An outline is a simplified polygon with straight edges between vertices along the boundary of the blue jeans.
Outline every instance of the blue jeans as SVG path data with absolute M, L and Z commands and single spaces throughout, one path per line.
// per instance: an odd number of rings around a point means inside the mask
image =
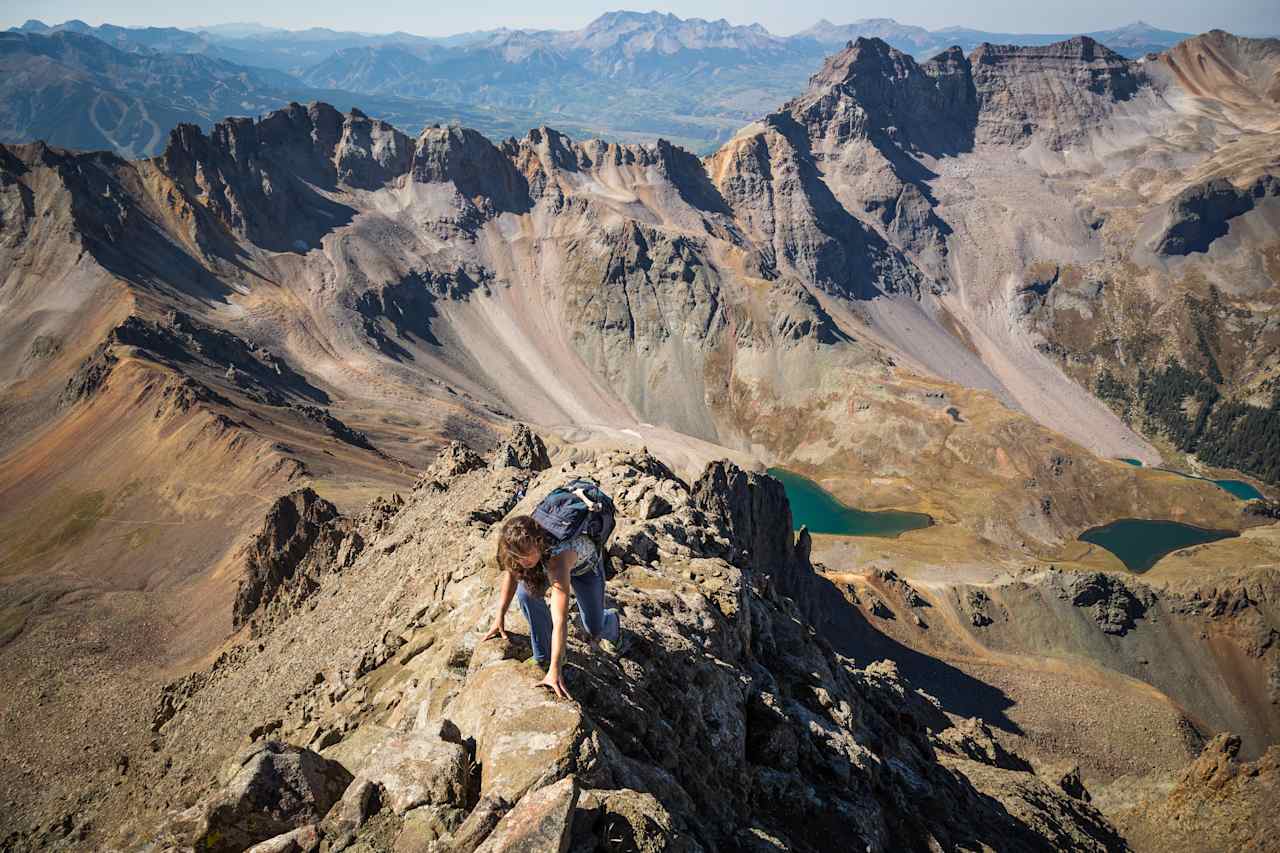
M 616 642 L 620 635 L 619 615 L 615 609 L 604 609 L 605 578 L 602 567 L 598 563 L 594 571 L 578 576 L 570 576 L 571 586 L 577 602 L 582 626 L 588 635 L 595 639 L 605 639 Z M 530 592 L 522 581 L 518 586 L 517 597 L 519 607 L 529 625 L 534 657 L 544 665 L 550 661 L 553 627 L 551 611 L 545 597 Z

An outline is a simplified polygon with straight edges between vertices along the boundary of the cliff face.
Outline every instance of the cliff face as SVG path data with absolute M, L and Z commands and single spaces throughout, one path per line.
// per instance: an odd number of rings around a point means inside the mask
M 1083 36 L 1046 46 L 983 45 L 968 56 L 954 47 L 922 63 L 876 39 L 859 38 L 826 60 L 821 70 L 810 79 L 808 90 L 784 108 L 798 117 L 817 136 L 829 136 L 828 145 L 871 138 L 879 145 L 938 156 L 971 151 L 975 144 L 1021 145 L 1034 139 L 1056 151 L 1072 139 L 1082 138 L 1109 118 L 1116 105 L 1129 100 L 1150 83 L 1139 64 L 1131 62 L 1088 37 Z
M 1057 44 L 1040 47 L 981 46 L 969 57 L 978 103 L 977 141 L 1001 144 L 1025 143 L 1034 139 L 1054 151 L 1083 139 L 1107 120 L 1118 105 L 1133 99 L 1141 87 L 1149 83 L 1139 64 L 1130 61 L 1083 35 Z
M 304 107 L 294 104 L 259 121 L 247 118 L 229 119 L 216 125 L 207 137 L 196 125 L 182 124 L 173 130 L 157 164 L 195 209 L 205 209 L 234 236 L 274 251 L 303 251 L 316 245 L 325 232 L 349 222 L 355 210 L 324 197 L 323 192 L 336 190 L 338 185 L 373 190 L 408 171 L 415 148 L 410 139 L 384 122 L 371 120 L 355 109 L 345 116 L 325 103 Z M 197 234 L 206 243 L 213 237 Z
M 493 849 L 526 849 L 507 841 L 538 801 L 577 794 L 550 827 L 550 849 L 826 849 L 834 837 L 874 850 L 987 846 L 998 849 L 1117 849 L 1124 844 L 1100 814 L 992 745 L 990 732 L 972 721 L 955 724 L 884 663 L 863 669 L 830 649 L 801 614 L 819 594 L 804 542 L 795 543 L 780 482 L 720 462 L 689 487 L 650 455 L 608 451 L 592 462 L 540 471 L 510 465 L 540 455 L 498 450 L 489 463 L 456 446 L 422 476 L 412 492 L 346 520 L 272 510 L 258 542 L 275 542 L 297 571 L 262 593 L 250 623 L 254 638 L 229 644 L 213 667 L 167 686 L 162 695 L 153 749 L 130 756 L 127 780 L 105 791 L 100 813 L 131 816 L 105 843 L 128 846 L 159 831 L 168 844 L 247 844 L 304 826 L 331 849 L 476 849 L 491 831 Z M 555 482 L 579 474 L 594 476 L 616 497 L 621 513 L 611 553 L 610 591 L 635 642 L 616 658 L 571 637 L 566 671 L 574 702 L 541 693 L 521 618 L 509 616 L 510 638 L 481 641 L 496 596 L 492 552 L 502 516 L 525 511 Z M 305 778 L 289 802 L 262 802 L 253 779 L 274 773 Z M 349 531 L 336 561 L 327 534 L 303 535 L 317 526 Z M 9 838 L 17 850 L 49 839 L 39 835 Z
M 958 49 L 948 50 L 921 64 L 877 39 L 860 38 L 829 58 L 821 70 L 810 79 L 808 91 L 787 106 L 816 135 L 826 137 L 829 147 L 857 138 L 877 137 L 880 143 L 939 154 L 970 150 L 974 141 L 974 126 L 979 108 L 970 60 Z
M 1056 151 L 1103 125 L 1118 104 L 1132 98 L 1147 81 L 1138 67 L 1085 36 L 1045 47 L 983 46 L 967 57 L 956 47 L 922 63 L 876 39 L 860 38 L 829 59 L 810 80 L 808 90 L 764 123 L 783 129 L 791 120 L 801 125 L 808 140 L 799 148 L 847 213 L 864 220 L 926 270 L 936 289 L 947 285 L 946 240 L 952 229 L 935 211 L 938 204 L 930 185 L 936 176 L 927 160 L 973 152 L 976 146 L 1020 146 L 1033 143 Z

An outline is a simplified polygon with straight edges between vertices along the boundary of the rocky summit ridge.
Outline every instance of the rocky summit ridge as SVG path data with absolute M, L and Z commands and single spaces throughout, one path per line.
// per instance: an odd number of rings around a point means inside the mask
M 646 452 L 608 451 L 591 460 L 549 467 L 538 436 L 523 431 L 486 460 L 458 443 L 448 448 L 406 496 L 379 502 L 354 519 L 331 515 L 319 495 L 304 491 L 279 499 L 245 556 L 249 567 L 273 563 L 277 582 L 263 585 L 264 571 L 245 572 L 258 597 L 244 631 L 227 644 L 214 664 L 164 688 L 149 750 L 129 758 L 127 775 L 102 803 L 90 805 L 66 835 L 9 836 L 12 850 L 89 838 L 112 849 L 282 850 L 825 850 L 836 839 L 861 849 L 1123 850 L 1115 829 L 1086 801 L 999 747 L 983 723 L 950 718 L 885 662 L 857 667 L 818 635 L 803 613 L 819 579 L 808 557 L 809 534 L 795 536 L 780 482 L 717 462 L 690 486 Z M 524 510 L 555 481 L 580 474 L 596 477 L 618 500 L 620 525 L 610 550 L 610 593 L 636 641 L 620 658 L 593 651 L 571 632 L 567 670 L 572 702 L 544 693 L 517 617 L 507 640 L 479 641 L 495 598 L 494 542 L 501 518 Z

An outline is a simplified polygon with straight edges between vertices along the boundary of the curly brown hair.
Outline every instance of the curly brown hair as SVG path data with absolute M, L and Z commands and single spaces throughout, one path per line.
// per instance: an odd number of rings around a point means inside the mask
M 510 518 L 503 524 L 498 541 L 497 560 L 499 567 L 511 573 L 518 580 L 524 582 L 529 589 L 536 591 L 543 590 L 547 582 L 544 558 L 532 567 L 524 567 L 519 561 L 518 557 L 536 551 L 545 557 L 545 553 L 551 542 L 549 536 L 530 515 L 518 515 Z

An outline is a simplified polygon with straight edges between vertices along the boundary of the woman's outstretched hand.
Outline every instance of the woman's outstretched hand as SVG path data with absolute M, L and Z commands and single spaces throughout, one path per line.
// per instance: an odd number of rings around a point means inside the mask
M 482 642 L 499 636 L 505 640 L 509 640 L 503 623 L 499 622 L 494 624 L 492 628 L 481 638 Z
M 559 671 L 554 673 L 549 671 L 542 681 L 540 682 L 540 686 L 545 686 L 551 689 L 559 698 L 568 699 L 572 698 L 568 691 L 562 675 Z

